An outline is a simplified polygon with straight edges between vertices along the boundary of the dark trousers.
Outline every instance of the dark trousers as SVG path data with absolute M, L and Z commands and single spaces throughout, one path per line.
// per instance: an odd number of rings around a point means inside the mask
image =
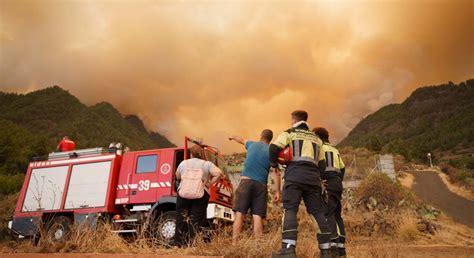
M 341 215 L 342 206 L 341 204 L 342 192 L 340 191 L 327 190 L 328 198 L 327 208 L 326 215 L 329 226 L 331 230 L 331 242 L 333 245 L 335 244 L 339 247 L 343 248 L 345 241 L 345 233 L 344 222 Z
M 210 225 L 207 219 L 207 207 L 210 195 L 206 192 L 205 192 L 203 197 L 199 199 L 188 199 L 182 198 L 178 196 L 176 206 L 177 215 L 176 222 L 176 229 L 175 240 L 176 244 L 180 246 L 189 245 L 194 237 L 196 233 L 200 232 L 207 229 Z
M 290 244 L 296 246 L 298 222 L 297 221 L 297 212 L 302 198 L 304 202 L 308 213 L 314 218 L 318 231 L 316 236 L 320 249 L 329 249 L 330 229 L 325 217 L 323 200 L 321 194 L 321 187 L 317 186 L 291 182 L 285 182 L 284 187 L 282 200 L 283 202 L 284 214 L 282 236 L 282 242 L 283 248 L 287 248 Z

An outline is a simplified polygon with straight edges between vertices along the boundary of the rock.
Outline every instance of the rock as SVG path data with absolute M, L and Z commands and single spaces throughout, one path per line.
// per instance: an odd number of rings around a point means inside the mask
M 417 230 L 424 233 L 428 230 L 428 228 L 426 224 L 422 222 L 420 223 L 419 221 L 417 224 Z

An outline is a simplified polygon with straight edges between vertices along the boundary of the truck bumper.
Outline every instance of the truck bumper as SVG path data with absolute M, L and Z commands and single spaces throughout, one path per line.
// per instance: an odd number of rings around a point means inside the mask
M 222 205 L 213 203 L 209 203 L 207 207 L 207 219 L 218 221 L 220 220 L 232 222 L 234 221 L 234 213 L 231 208 L 226 207 Z
M 18 236 L 18 238 L 24 238 L 24 236 L 20 234 L 17 234 L 19 233 L 13 231 L 12 227 L 13 223 L 13 221 L 8 221 L 8 229 L 12 232 L 16 233 Z
M 37 234 L 40 223 L 40 218 L 36 217 L 24 217 L 18 218 L 14 217 L 13 220 L 8 222 L 8 227 L 10 231 L 18 235 L 19 238 L 22 238 L 26 236 L 33 236 Z

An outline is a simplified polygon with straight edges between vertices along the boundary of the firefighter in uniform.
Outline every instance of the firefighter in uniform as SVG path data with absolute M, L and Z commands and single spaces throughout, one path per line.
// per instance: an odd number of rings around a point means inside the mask
M 335 254 L 341 257 L 346 257 L 345 244 L 345 232 L 344 223 L 341 214 L 341 208 L 342 210 L 341 202 L 343 187 L 342 183 L 345 172 L 345 166 L 338 150 L 329 143 L 329 132 L 324 128 L 319 127 L 312 130 L 323 142 L 322 148 L 325 155 L 326 165 L 326 169 L 322 176 L 326 181 L 325 183 L 328 196 L 327 201 L 328 199 L 326 215 L 331 231 L 331 241 L 330 239 L 331 248 Z
M 292 153 L 292 159 L 288 164 L 284 176 L 285 182 L 283 188 L 282 198 L 284 211 L 282 230 L 282 248 L 277 252 L 273 254 L 273 257 L 295 257 L 298 224 L 297 219 L 297 213 L 301 199 L 303 199 L 307 210 L 318 229 L 317 235 L 317 239 L 321 253 L 321 257 L 330 257 L 329 251 L 330 229 L 324 214 L 324 206 L 322 197 L 321 180 L 320 176 L 326 165 L 322 148 L 322 142 L 309 128 L 307 121 L 308 116 L 307 112 L 298 110 L 291 114 L 293 126 L 289 129 L 279 135 L 277 139 L 270 145 L 270 163 L 272 168 L 276 169 L 278 165 L 278 155 L 281 150 L 290 145 Z
M 56 151 L 59 152 L 63 152 L 72 151 L 75 149 L 75 145 L 74 141 L 70 140 L 68 136 L 64 136 L 57 146 Z

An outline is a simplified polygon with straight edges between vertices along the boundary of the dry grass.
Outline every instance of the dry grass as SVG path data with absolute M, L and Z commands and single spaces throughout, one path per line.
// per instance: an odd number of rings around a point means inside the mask
M 40 241 L 38 245 L 34 245 L 32 241 L 13 241 L 6 243 L 1 247 L 0 252 L 5 253 L 14 253 L 18 252 L 33 253 L 126 253 L 149 254 L 192 255 L 220 255 L 228 257 L 268 257 L 275 250 L 280 249 L 281 239 L 281 209 L 277 208 L 271 211 L 265 224 L 265 231 L 262 239 L 254 239 L 252 236 L 252 231 L 251 227 L 246 227 L 240 239 L 236 245 L 232 245 L 231 236 L 231 227 L 222 227 L 214 233 L 212 243 L 205 243 L 200 236 L 196 237 L 192 246 L 187 248 L 167 248 L 161 245 L 156 245 L 156 240 L 145 237 L 145 233 L 134 238 L 125 239 L 111 232 L 111 227 L 107 224 L 100 225 L 97 229 L 93 229 L 86 227 L 72 227 L 68 240 L 63 243 L 57 243 L 47 240 Z M 315 257 L 319 252 L 316 242 L 316 228 L 303 206 L 302 205 L 298 215 L 299 219 L 299 236 L 297 251 L 299 257 Z
M 420 238 L 421 234 L 421 233 L 418 229 L 417 225 L 417 221 L 414 215 L 415 214 L 409 213 L 411 212 L 407 212 L 402 215 L 400 220 L 396 231 L 398 239 L 399 239 L 404 242 L 408 242 L 412 243 Z
M 121 253 L 179 255 L 219 255 L 227 257 L 268 257 L 272 252 L 280 247 L 281 235 L 280 227 L 281 221 L 281 210 L 276 208 L 270 212 L 265 225 L 264 237 L 259 240 L 253 239 L 251 228 L 247 226 L 243 232 L 239 242 L 233 246 L 231 242 L 231 227 L 222 227 L 214 233 L 212 243 L 206 243 L 198 236 L 191 248 L 173 248 L 169 249 L 161 245 L 156 245 L 156 241 L 140 235 L 135 238 L 123 238 L 111 232 L 108 224 L 101 225 L 95 230 L 85 227 L 74 227 L 71 232 L 69 240 L 64 243 L 53 243 L 49 241 L 40 241 L 38 247 L 28 240 L 3 242 L 0 246 L 0 253 L 13 253 L 18 252 L 41 253 Z M 394 219 L 400 222 L 394 236 L 378 235 L 370 237 L 364 237 L 348 233 L 348 252 L 350 256 L 361 257 L 406 257 L 407 250 L 403 247 L 409 244 L 445 244 L 460 246 L 474 246 L 473 230 L 453 222 L 443 216 L 439 222 L 439 228 L 435 235 L 423 235 L 416 231 L 416 220 L 413 214 L 405 211 L 399 214 L 393 213 Z M 318 253 L 315 237 L 316 228 L 302 204 L 299 213 L 299 229 L 297 253 L 299 257 L 317 257 Z M 358 214 L 346 214 L 348 222 Z M 430 254 L 430 249 L 426 249 L 426 255 Z
M 401 177 L 398 178 L 399 181 L 401 185 L 408 189 L 411 189 L 413 185 L 414 181 L 414 176 L 412 174 L 403 172 Z
M 356 195 L 358 199 L 363 202 L 370 202 L 371 199 L 375 199 L 377 203 L 373 205 L 377 207 L 377 204 L 381 204 L 390 207 L 394 207 L 405 197 L 405 193 L 400 185 L 395 183 L 385 174 L 378 172 L 374 172 L 365 178 L 363 182 L 359 186 L 356 190 Z
M 400 244 L 396 243 L 388 245 L 383 243 L 383 241 L 375 242 L 371 241 L 370 243 L 367 242 L 359 243 L 351 248 L 349 255 L 355 257 L 363 257 L 384 258 L 388 258 L 403 257 L 400 248 Z
M 232 257 L 265 257 L 279 247 L 281 239 L 279 224 L 280 219 L 279 214 L 279 210 L 271 213 L 266 223 L 265 233 L 263 238 L 259 240 L 253 239 L 251 228 L 246 228 L 243 233 L 241 239 L 236 245 L 232 245 L 231 236 L 231 226 L 224 226 L 214 232 L 212 243 L 205 243 L 202 237 L 198 236 L 195 239 L 192 247 L 184 248 L 168 248 L 163 245 L 156 244 L 158 241 L 143 234 L 134 237 L 124 238 L 111 232 L 110 225 L 106 224 L 99 225 L 97 229 L 77 226 L 72 227 L 68 240 L 63 243 L 54 242 L 44 238 L 36 245 L 31 241 L 25 240 L 21 241 L 5 241 L 0 244 L 0 253 L 14 253 L 18 252 L 33 253 L 119 253 L 156 254 L 189 255 L 222 255 Z M 301 246 L 302 250 L 307 248 L 302 242 Z M 312 241 L 313 249 L 316 250 L 315 242 Z M 305 231 L 307 226 L 303 225 L 301 230 Z M 310 218 L 301 220 L 304 222 Z
M 443 182 L 447 187 L 450 191 L 469 200 L 474 201 L 474 196 L 473 192 L 462 186 L 453 184 L 449 180 L 449 176 L 445 174 L 438 171 L 437 172 Z
M 459 224 L 454 222 L 445 215 L 441 215 L 438 219 L 438 228 L 436 231 L 435 235 L 428 240 L 429 243 L 444 244 L 454 245 L 459 246 L 469 246 L 474 247 L 474 230 L 465 225 Z

